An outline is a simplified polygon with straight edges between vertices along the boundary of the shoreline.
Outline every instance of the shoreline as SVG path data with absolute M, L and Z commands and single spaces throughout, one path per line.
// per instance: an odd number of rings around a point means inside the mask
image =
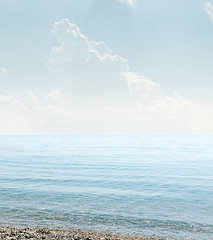
M 117 234 L 105 233 L 93 232 L 89 232 L 91 231 L 86 232 L 78 230 L 64 230 L 58 229 L 42 228 L 38 227 L 34 228 L 26 228 L 16 227 L 4 226 L 0 226 L 0 240 L 5 240 L 3 239 L 12 240 L 20 239 L 18 240 L 27 239 L 36 239 L 41 240 L 39 239 L 54 240 L 94 240 L 128 240 L 166 240 L 161 238 L 143 237 L 138 237 L 128 236 Z

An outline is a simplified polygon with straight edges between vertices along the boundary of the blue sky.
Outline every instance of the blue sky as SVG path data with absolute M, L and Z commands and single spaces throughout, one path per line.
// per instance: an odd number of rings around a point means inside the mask
M 23 0 L 0 0 L 0 126 L 0 133 L 5 134 L 41 134 L 55 134 L 100 134 L 104 133 L 113 134 L 213 134 L 213 96 L 212 92 L 213 86 L 213 1 L 191 0 L 160 0 L 156 1 L 144 0 L 129 1 L 113 0 L 63 0 L 59 1 Z

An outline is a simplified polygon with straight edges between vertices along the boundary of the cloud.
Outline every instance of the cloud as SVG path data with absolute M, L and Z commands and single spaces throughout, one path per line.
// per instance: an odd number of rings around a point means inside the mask
M 209 16 L 212 22 L 213 22 L 213 4 L 212 4 L 208 2 L 204 3 L 204 8 L 207 13 Z
M 0 68 L 0 73 L 6 74 L 7 73 L 7 69 L 5 68 Z
M 7 108 L 13 106 L 21 108 L 25 108 L 25 107 L 23 103 L 19 101 L 15 98 L 11 96 L 8 96 L 0 95 L 0 103 L 3 107 Z
M 145 101 L 145 99 L 148 100 L 150 100 L 157 97 L 160 93 L 160 86 L 156 83 L 153 82 L 150 78 L 142 76 L 140 74 L 128 71 L 123 73 L 127 81 L 126 82 L 129 88 L 131 96 L 136 98 L 136 100 L 141 100 Z
M 87 37 L 81 33 L 78 27 L 74 24 L 70 23 L 68 19 L 64 19 L 61 21 L 55 23 L 53 32 L 56 36 L 61 45 L 52 49 L 49 63 L 50 69 L 57 77 L 61 82 L 61 89 L 65 98 L 69 98 L 71 104 L 82 103 L 97 105 L 114 105 L 129 101 L 129 89 L 126 83 L 126 78 L 123 74 L 129 71 L 128 61 L 120 56 L 113 55 L 111 50 L 106 45 L 104 42 L 89 41 Z
M 47 98 L 53 100 L 57 101 L 61 99 L 60 97 L 61 91 L 60 89 L 54 89 L 52 90 L 48 93 Z
M 28 91 L 27 96 L 28 94 L 29 99 L 35 104 L 37 104 L 39 101 L 37 97 L 32 91 Z
M 157 133 L 161 134 L 166 133 L 213 133 L 213 126 L 210 124 L 213 119 L 213 106 L 210 104 L 204 104 L 183 98 L 180 94 L 175 93 L 170 96 L 166 96 L 161 93 L 161 87 L 149 78 L 137 73 L 130 71 L 128 61 L 120 56 L 114 55 L 109 47 L 103 42 L 90 41 L 80 30 L 75 24 L 70 23 L 67 18 L 55 23 L 53 32 L 61 45 L 52 49 L 49 63 L 50 69 L 57 77 L 61 85 L 60 94 L 64 104 L 63 108 L 67 109 L 67 118 L 69 121 L 65 125 L 68 132 L 78 128 L 83 133 L 126 133 L 130 134 Z
M 53 76 L 54 88 L 52 83 L 45 95 L 35 92 L 30 89 L 22 93 L 23 99 L 20 100 L 12 96 L 8 96 L 0 94 L 0 133 L 57 134 L 213 134 L 213 108 L 212 104 L 198 102 L 194 100 L 183 98 L 180 93 L 174 92 L 169 96 L 162 94 L 161 86 L 148 77 L 130 70 L 127 60 L 118 55 L 114 55 L 111 49 L 103 42 L 97 42 L 89 40 L 86 35 L 82 33 L 77 25 L 70 23 L 68 19 L 64 19 L 55 23 L 53 33 L 58 40 L 59 45 L 52 48 L 50 55 L 49 68 Z
M 27 108 L 24 104 L 24 103 L 14 97 L 10 96 L 0 95 L 0 134 L 25 134 L 29 133 L 32 129 L 36 130 L 36 125 L 33 126 L 33 118 L 30 114 Z
M 125 3 L 131 6 L 135 5 L 134 4 L 134 0 L 120 0 L 120 1 Z

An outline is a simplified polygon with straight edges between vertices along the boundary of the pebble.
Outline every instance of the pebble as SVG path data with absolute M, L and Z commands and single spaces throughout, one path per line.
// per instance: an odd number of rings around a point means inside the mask
M 37 228 L 22 228 L 4 227 L 0 227 L 0 240 L 26 240 L 30 239 L 41 240 L 163 240 L 163 239 L 140 237 L 136 237 L 126 236 L 115 234 L 98 233 L 92 232 L 85 232 L 73 230 L 61 230 L 57 229 Z

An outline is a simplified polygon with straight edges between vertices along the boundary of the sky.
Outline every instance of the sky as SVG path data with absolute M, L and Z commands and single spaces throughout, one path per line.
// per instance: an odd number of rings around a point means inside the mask
M 213 0 L 64 0 L 0 0 L 0 134 L 213 134 Z

